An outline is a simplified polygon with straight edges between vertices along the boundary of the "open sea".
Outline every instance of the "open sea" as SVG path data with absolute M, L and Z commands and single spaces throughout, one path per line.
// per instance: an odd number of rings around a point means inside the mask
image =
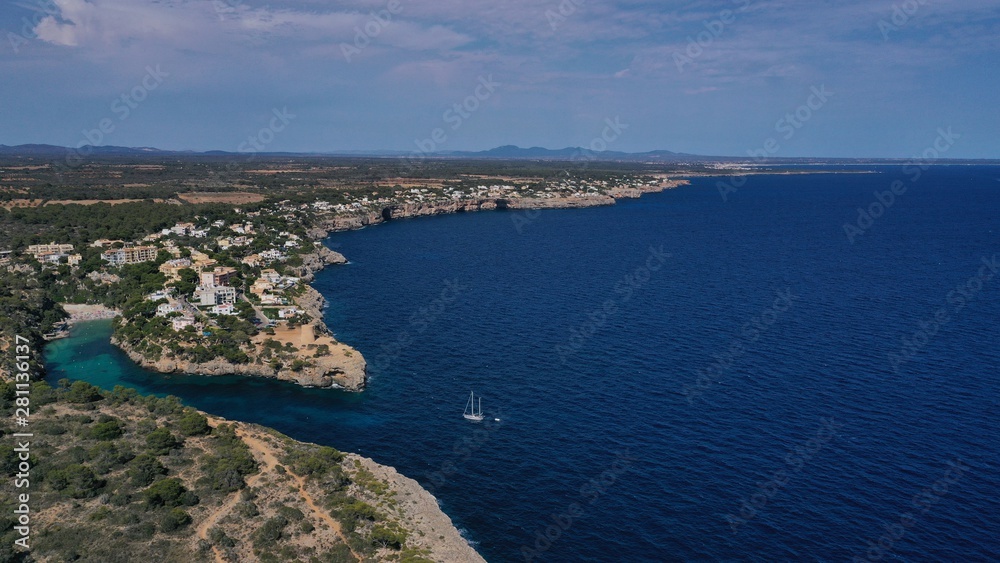
M 371 366 L 370 388 L 360 395 L 238 377 L 165 376 L 142 371 L 108 343 L 109 322 L 85 323 L 46 349 L 50 380 L 83 379 L 107 388 L 118 384 L 181 397 L 186 403 L 220 416 L 268 425 L 293 437 L 367 455 L 425 484 L 467 538 L 488 561 L 999 561 L 1000 553 L 1000 261 L 1000 183 L 1000 167 L 936 166 L 926 171 L 880 167 L 877 174 L 755 175 L 721 197 L 717 178 L 695 179 L 692 185 L 603 208 L 462 214 L 400 221 L 331 236 L 326 243 L 347 256 L 351 263 L 319 272 L 314 286 L 330 300 L 325 319 L 338 338 L 362 351 Z M 461 417 L 470 390 L 481 396 L 488 422 L 472 424 Z

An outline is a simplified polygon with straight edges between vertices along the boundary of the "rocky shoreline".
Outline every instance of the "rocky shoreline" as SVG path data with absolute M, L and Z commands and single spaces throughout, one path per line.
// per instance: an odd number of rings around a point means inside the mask
M 307 283 L 313 279 L 315 273 L 328 265 L 347 263 L 345 256 L 319 245 L 314 252 L 303 255 L 303 264 L 293 270 L 305 283 L 305 292 L 295 299 L 297 305 L 314 319 L 312 323 L 282 332 L 283 336 L 290 336 L 300 341 L 300 356 L 311 364 L 295 371 L 285 366 L 274 368 L 267 362 L 239 364 L 220 359 L 199 363 L 191 361 L 162 358 L 155 360 L 146 357 L 124 342 L 112 337 L 111 342 L 125 353 L 133 361 L 144 368 L 161 373 L 183 373 L 209 376 L 226 375 L 239 375 L 271 378 L 295 383 L 307 387 L 332 388 L 354 391 L 363 391 L 367 381 L 367 364 L 362 354 L 351 347 L 335 340 L 322 319 L 322 310 L 326 304 L 325 298 Z M 331 352 L 327 355 L 317 357 L 309 352 L 321 345 L 326 345 Z M 266 335 L 258 335 L 257 340 L 262 341 L 266 339 Z
M 481 198 L 443 202 L 433 202 L 410 204 L 392 204 L 377 210 L 371 210 L 347 216 L 332 215 L 322 218 L 318 226 L 310 234 L 316 238 L 325 238 L 329 233 L 358 229 L 392 220 L 457 213 L 500 210 L 521 210 L 570 209 L 614 205 L 618 199 L 638 198 L 647 193 L 655 193 L 691 183 L 685 179 L 664 179 L 659 185 L 630 188 L 616 188 L 605 194 L 575 197 L 527 198 Z
M 407 532 L 406 548 L 424 553 L 426 559 L 443 563 L 481 563 L 485 561 L 461 535 L 449 516 L 443 512 L 436 499 L 416 481 L 401 474 L 393 467 L 380 464 L 369 458 L 352 453 L 344 453 L 343 467 L 353 476 L 364 470 L 384 489 L 378 497 L 372 497 L 370 491 L 364 492 L 359 489 L 352 492 L 388 514 Z M 259 462 L 260 474 L 254 478 L 259 499 L 270 497 L 268 489 L 286 491 L 294 489 L 294 481 L 289 479 L 290 466 L 279 472 L 273 462 L 283 452 L 291 450 L 305 451 L 319 446 L 298 441 L 268 428 L 249 423 L 228 420 L 204 412 L 213 427 L 225 423 L 234 424 L 237 433 Z M 320 485 L 304 479 L 299 493 L 315 501 L 322 499 L 328 494 Z M 253 560 L 253 553 L 248 550 L 236 554 L 247 560 Z M 317 533 L 342 534 L 342 530 L 317 529 Z M 391 550 L 385 550 L 376 556 L 395 555 Z
M 231 374 L 273 378 L 309 387 L 336 388 L 351 391 L 363 391 L 367 380 L 367 363 L 361 353 L 347 345 L 336 341 L 322 319 L 326 299 L 309 284 L 317 272 L 328 266 L 348 263 L 346 257 L 320 244 L 311 252 L 302 255 L 302 264 L 291 269 L 305 283 L 305 291 L 295 302 L 314 319 L 313 323 L 298 328 L 299 336 L 315 348 L 318 343 L 326 344 L 332 350 L 330 355 L 319 357 L 304 355 L 312 365 L 294 371 L 286 367 L 276 368 L 264 363 L 237 364 L 219 359 L 201 363 L 168 359 L 151 360 L 113 337 L 111 342 L 120 348 L 135 362 L 145 368 L 162 373 L 191 373 L 210 376 Z M 634 198 L 688 184 L 688 180 L 665 179 L 658 185 L 614 189 L 607 194 L 577 197 L 525 198 L 486 198 L 413 204 L 394 204 L 375 210 L 348 216 L 332 215 L 321 217 L 318 224 L 309 234 L 317 242 L 333 232 L 358 229 L 396 219 L 478 211 L 507 210 L 569 209 L 613 205 L 621 198 Z
M 373 474 L 378 480 L 387 484 L 394 498 L 399 499 L 399 514 L 406 528 L 415 532 L 411 537 L 413 546 L 431 551 L 429 557 L 435 561 L 451 563 L 474 563 L 485 562 L 484 558 L 465 540 L 448 515 L 443 512 L 436 498 L 416 481 L 400 473 L 393 467 L 380 464 L 369 458 L 349 453 L 346 458 L 352 461 L 356 461 Z
M 309 357 L 315 364 L 296 371 L 286 368 L 274 369 L 269 364 L 259 363 L 238 364 L 218 359 L 202 363 L 162 358 L 154 361 L 137 352 L 127 344 L 112 336 L 111 343 L 120 349 L 134 362 L 142 367 L 159 373 L 172 374 L 194 374 L 207 376 L 230 375 L 239 375 L 271 378 L 294 383 L 307 387 L 334 388 L 355 391 L 363 390 L 367 381 L 366 370 L 367 365 L 362 355 L 348 346 L 341 344 L 331 347 L 331 355 L 318 358 Z

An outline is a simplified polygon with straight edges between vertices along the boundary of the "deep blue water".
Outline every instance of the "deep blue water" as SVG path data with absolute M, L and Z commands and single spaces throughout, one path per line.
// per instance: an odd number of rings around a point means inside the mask
M 523 561 L 522 547 L 535 548 L 541 561 L 850 561 L 883 537 L 883 550 L 869 552 L 887 561 L 1000 561 L 1000 431 L 996 426 L 1000 411 L 1000 277 L 992 279 L 980 259 L 1000 254 L 1000 167 L 936 167 L 915 181 L 896 168 L 869 175 L 754 176 L 724 203 L 713 179 L 605 208 L 523 214 L 494 212 L 402 221 L 333 236 L 327 241 L 352 262 L 320 273 L 315 285 L 332 302 L 325 318 L 340 339 L 357 347 L 373 365 L 369 391 L 357 395 L 240 378 L 166 377 L 139 371 L 106 342 L 106 324 L 82 325 L 75 337 L 49 346 L 50 378 L 84 378 L 107 387 L 119 383 L 177 396 L 206 411 L 272 426 L 294 437 L 368 455 L 432 487 L 446 511 L 489 561 Z M 843 228 L 898 178 L 907 190 L 851 244 Z M 470 389 L 482 394 L 484 410 L 501 423 L 473 425 L 460 417 Z M 923 344 L 894 371 L 889 355 L 900 353 L 904 336 Z M 946 322 L 928 325 L 942 307 Z M 548 527 L 555 541 L 537 539 Z

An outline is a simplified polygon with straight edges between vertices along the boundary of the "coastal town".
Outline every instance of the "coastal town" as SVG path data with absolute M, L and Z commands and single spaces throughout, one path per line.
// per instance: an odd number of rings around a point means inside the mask
M 282 199 L 241 192 L 191 194 L 174 203 L 184 209 L 193 201 L 221 204 L 139 236 L 78 241 L 50 240 L 0 252 L 0 268 L 47 275 L 64 292 L 68 323 L 56 324 L 45 338 L 63 337 L 74 321 L 114 317 L 113 342 L 144 368 L 165 373 L 236 374 L 279 378 L 307 386 L 363 390 L 368 372 L 363 354 L 336 340 L 321 318 L 325 299 L 308 285 L 315 273 L 327 265 L 347 263 L 345 257 L 326 248 L 321 241 L 329 232 L 363 227 L 394 219 L 457 212 L 502 209 L 535 209 L 611 205 L 619 198 L 629 198 L 683 184 L 662 174 L 564 174 L 554 177 L 468 175 L 455 180 L 387 178 L 366 191 L 360 189 L 312 192 Z M 275 169 L 287 175 L 302 173 L 301 167 L 286 165 Z M 11 199 L 11 210 L 21 210 L 25 202 Z M 117 294 L 112 303 L 100 295 Z M 157 209 L 171 205 L 168 198 Z

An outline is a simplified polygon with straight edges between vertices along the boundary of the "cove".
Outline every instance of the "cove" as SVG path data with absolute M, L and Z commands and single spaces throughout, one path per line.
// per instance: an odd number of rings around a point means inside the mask
M 108 388 L 116 383 L 182 398 L 185 403 L 218 415 L 271 426 L 295 438 L 366 455 L 424 483 L 489 561 L 849 560 L 865 553 L 923 490 L 933 486 L 956 460 L 969 469 L 892 546 L 892 555 L 907 559 L 986 560 L 997 558 L 997 442 L 1000 292 L 989 283 L 896 372 L 888 359 L 955 288 L 977 274 L 982 259 L 1000 252 L 995 210 L 1000 208 L 996 167 L 933 167 L 852 245 L 842 229 L 875 194 L 905 176 L 898 167 L 866 175 L 754 176 L 723 201 L 712 179 L 604 208 L 540 212 L 527 223 L 515 223 L 515 212 L 488 212 L 396 221 L 327 238 L 351 263 L 319 272 L 313 285 L 331 301 L 324 318 L 339 338 L 361 351 L 372 364 L 369 390 L 354 394 L 238 377 L 163 376 L 142 371 L 108 343 L 108 323 L 85 323 L 46 349 L 50 379 L 84 379 Z M 470 390 L 483 397 L 483 409 L 501 423 L 475 426 L 460 417 Z M 670 255 L 659 270 L 637 279 L 652 246 Z M 775 309 L 776 294 L 788 291 L 797 298 Z M 683 393 L 709 370 L 697 397 Z M 766 330 L 744 330 L 766 314 Z M 595 311 L 606 312 L 600 324 L 589 318 Z M 573 353 L 558 353 L 570 341 Z

